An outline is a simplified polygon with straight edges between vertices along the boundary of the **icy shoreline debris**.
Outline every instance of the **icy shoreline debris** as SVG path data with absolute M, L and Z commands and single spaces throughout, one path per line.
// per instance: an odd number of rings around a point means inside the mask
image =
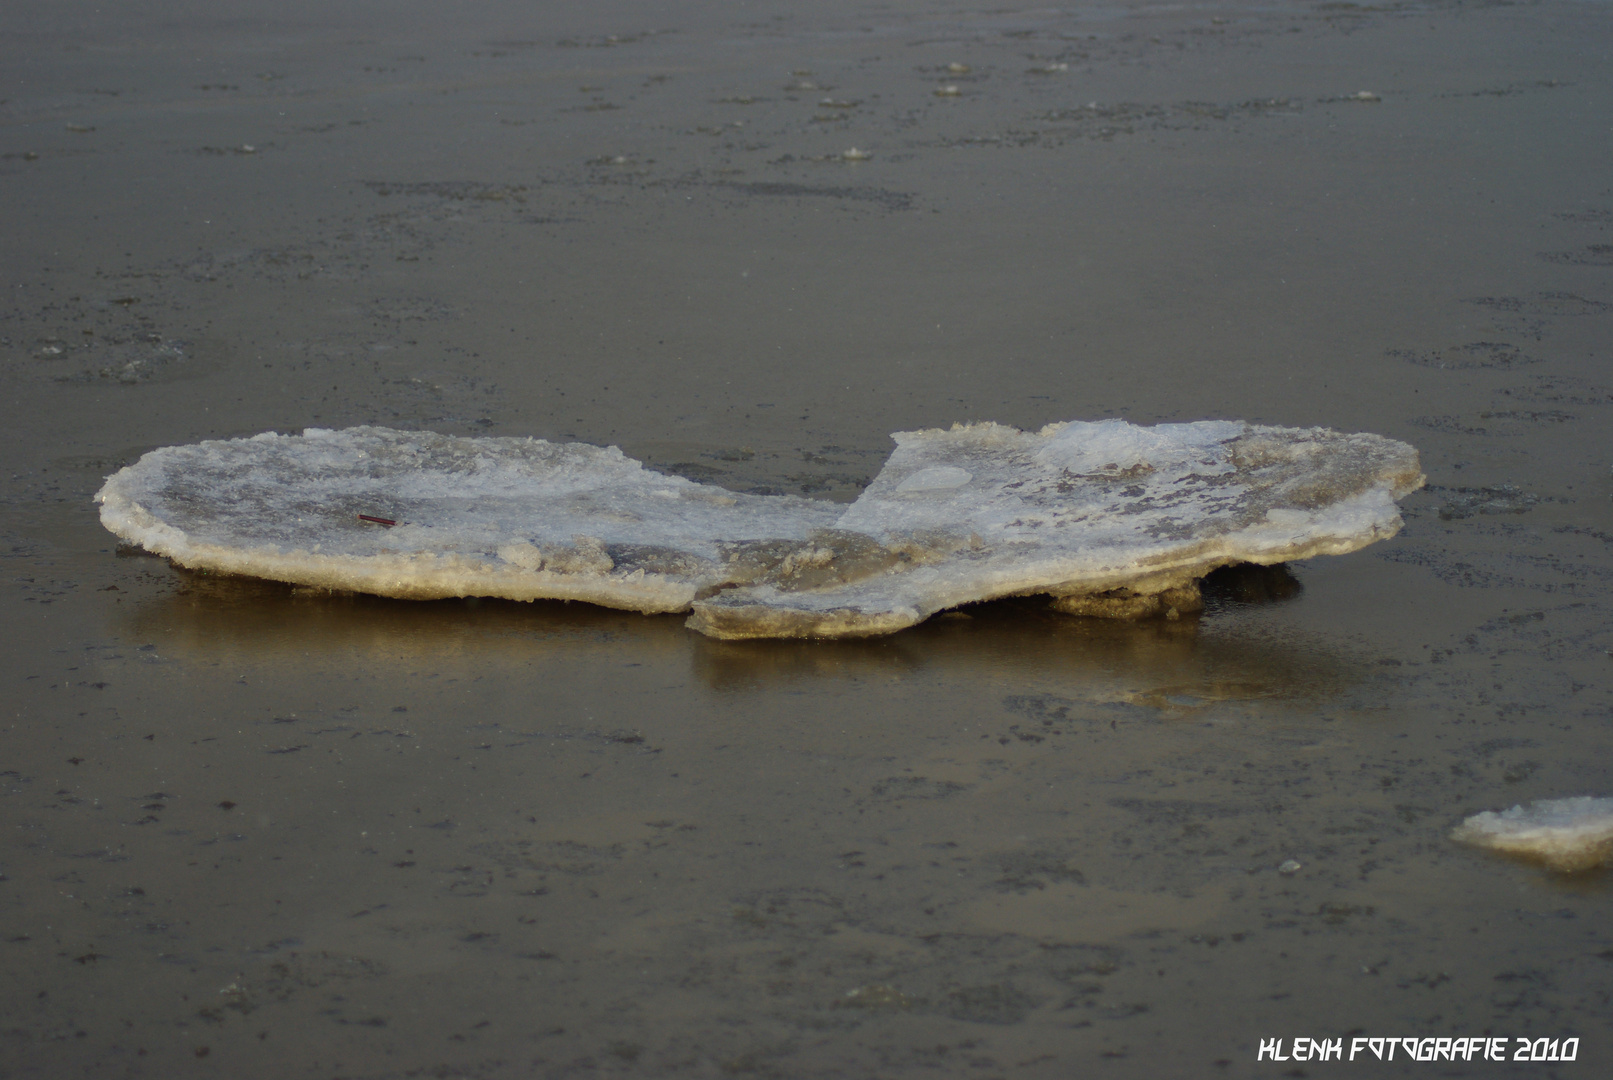
M 988 422 L 894 435 L 898 448 L 862 495 L 849 506 L 786 496 L 747 495 L 650 471 L 615 448 L 511 438 L 464 438 L 370 427 L 257 437 L 159 449 L 109 478 L 97 496 L 104 525 L 118 536 L 188 568 L 403 598 L 488 597 L 579 600 L 646 613 L 691 611 L 690 627 L 719 638 L 858 636 L 894 632 L 947 608 L 1005 596 L 1047 594 L 1067 613 L 1134 618 L 1196 609 L 1199 579 L 1217 567 L 1245 561 L 1267 564 L 1349 552 L 1399 531 L 1397 500 L 1424 483 L 1414 448 L 1380 436 L 1213 421 L 1145 427 L 1110 421 L 1055 423 L 1033 433 Z
M 1600 865 L 1613 865 L 1613 798 L 1580 797 L 1545 800 L 1499 812 L 1485 811 L 1465 819 L 1450 835 L 1455 840 L 1542 863 L 1552 870 L 1566 873 L 1584 871 Z

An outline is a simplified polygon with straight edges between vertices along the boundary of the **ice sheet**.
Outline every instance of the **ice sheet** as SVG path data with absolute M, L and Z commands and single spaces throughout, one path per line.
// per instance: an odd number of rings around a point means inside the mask
M 1072 614 L 1135 616 L 1157 612 L 1161 595 L 1181 609 L 1195 606 L 1198 580 L 1217 567 L 1239 562 L 1272 563 L 1349 552 L 1396 533 L 1402 523 L 1394 501 L 1423 484 L 1415 449 L 1380 436 L 1254 426 L 1222 420 L 1140 427 L 1118 420 L 1053 424 L 1034 434 L 991 423 L 895 434 L 897 449 L 871 485 L 835 524 L 840 531 L 872 538 L 884 553 L 839 562 L 845 581 L 800 590 L 775 580 L 725 591 L 695 604 L 691 626 L 714 636 L 826 636 L 890 632 L 952 606 L 1009 595 L 1050 593 Z
M 1218 566 L 1244 561 L 1266 563 L 1351 551 L 1399 530 L 1395 500 L 1422 484 L 1415 449 L 1383 437 L 1211 421 L 1144 428 L 1115 420 L 1053 424 L 1034 434 L 991 423 L 896 434 L 897 450 L 861 497 L 849 507 L 786 496 L 750 496 L 653 472 L 611 448 L 528 439 L 465 438 L 373 428 L 263 436 L 156 450 L 109 479 L 98 496 L 103 523 L 119 536 L 188 567 L 403 598 L 470 596 L 575 599 L 648 613 L 692 610 L 691 627 L 715 637 L 839 636 L 891 633 L 949 607 L 1013 594 L 1049 593 L 1073 613 L 1134 616 L 1193 606 L 1197 579 Z
M 1452 839 L 1540 862 L 1559 872 L 1583 871 L 1601 865 L 1613 865 L 1613 798 L 1597 798 L 1588 796 L 1534 802 L 1527 807 L 1519 805 L 1502 812 L 1482 812 L 1466 819 L 1452 833 Z
M 800 498 L 750 496 L 650 471 L 615 448 L 511 438 L 461 438 L 364 426 L 341 431 L 310 429 L 300 436 L 274 435 L 159 449 L 110 478 L 98 495 L 103 523 L 120 537 L 190 568 L 410 599 L 474 596 L 571 599 L 649 613 L 686 611 L 697 595 L 760 572 L 768 542 L 798 541 L 834 523 L 839 507 Z M 359 514 L 398 522 L 393 528 L 360 519 Z

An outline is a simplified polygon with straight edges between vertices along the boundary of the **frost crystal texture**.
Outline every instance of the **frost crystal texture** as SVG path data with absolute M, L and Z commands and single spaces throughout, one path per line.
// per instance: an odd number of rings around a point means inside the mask
M 1575 872 L 1613 863 L 1613 798 L 1577 797 L 1542 801 L 1500 812 L 1483 812 L 1468 818 L 1452 832 L 1452 839 L 1537 861 L 1558 872 Z
M 474 596 L 575 599 L 649 613 L 692 610 L 690 626 L 715 638 L 824 637 L 888 633 L 947 608 L 996 597 L 1044 593 L 1069 613 L 1125 617 L 1193 610 L 1200 577 L 1217 567 L 1239 562 L 1273 563 L 1352 551 L 1398 531 L 1396 500 L 1423 483 L 1414 448 L 1382 437 L 1212 421 L 1141 428 L 1115 420 L 1054 424 L 1035 434 L 988 423 L 896 435 L 897 450 L 861 497 L 849 507 L 792 497 L 745 495 L 650 471 L 613 448 L 502 438 L 471 439 L 369 428 L 258 437 L 157 450 L 110 478 L 98 495 L 104 525 L 121 537 L 190 568 L 406 598 Z

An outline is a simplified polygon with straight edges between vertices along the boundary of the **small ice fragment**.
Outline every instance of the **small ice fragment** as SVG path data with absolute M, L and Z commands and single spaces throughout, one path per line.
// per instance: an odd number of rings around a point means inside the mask
M 1278 868 L 1278 872 L 1283 875 L 1290 876 L 1298 872 L 1302 867 L 1301 863 L 1293 859 L 1289 859 L 1282 863 Z
M 1452 839 L 1542 863 L 1550 869 L 1561 872 L 1580 872 L 1601 865 L 1613 865 L 1613 798 L 1579 797 L 1545 800 L 1499 812 L 1484 811 L 1468 818 L 1451 832 Z
M 960 88 L 956 85 L 952 84 L 948 84 L 937 87 L 933 91 L 934 95 L 940 97 L 953 97 L 960 96 L 961 92 Z
M 960 468 L 949 466 L 939 466 L 922 469 L 910 475 L 896 486 L 896 490 L 905 492 L 942 490 L 958 488 L 968 483 L 972 474 Z
M 1376 102 L 1381 100 L 1379 95 L 1371 91 L 1363 90 L 1353 95 L 1354 100 L 1365 102 Z
M 947 71 L 952 74 L 957 75 L 968 74 L 971 70 L 969 65 L 959 62 L 952 62 L 947 65 Z
M 843 160 L 848 161 L 861 161 L 868 160 L 873 156 L 869 153 L 854 147 L 845 151 L 840 155 Z

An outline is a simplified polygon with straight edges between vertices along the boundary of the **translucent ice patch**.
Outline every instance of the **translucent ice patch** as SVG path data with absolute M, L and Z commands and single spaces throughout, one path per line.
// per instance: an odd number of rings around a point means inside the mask
M 1205 457 L 1204 466 L 1216 467 L 1213 448 L 1243 433 L 1244 424 L 1225 421 L 1206 421 L 1184 424 L 1160 424 L 1151 428 L 1139 427 L 1117 419 L 1098 422 L 1071 422 L 1044 429 L 1045 443 L 1035 454 L 1038 463 L 1079 475 L 1109 471 L 1123 471 L 1145 465 L 1155 469 L 1166 463 L 1179 463 L 1195 456 Z
M 1414 449 L 1385 438 L 1217 421 L 1142 427 L 1107 421 L 1050 425 L 1037 434 L 989 423 L 896 434 L 897 449 L 863 495 L 849 507 L 786 496 L 749 496 L 653 472 L 611 448 L 507 438 L 471 439 L 370 428 L 274 435 L 157 450 L 109 479 L 99 494 L 103 524 L 120 536 L 187 567 L 404 598 L 475 596 L 576 599 L 649 613 L 692 610 L 691 627 L 718 638 L 887 634 L 946 608 L 1001 596 L 1046 593 L 1070 613 L 1129 618 L 1194 610 L 1199 577 L 1220 566 L 1238 562 L 1272 563 L 1354 550 L 1399 530 L 1395 500 L 1423 483 Z
M 1499 812 L 1482 812 L 1466 819 L 1450 834 L 1456 840 L 1539 862 L 1558 872 L 1575 872 L 1613 863 L 1613 798 L 1577 797 L 1541 801 Z
M 972 479 L 972 475 L 963 469 L 947 466 L 940 466 L 920 470 L 907 476 L 898 486 L 899 491 L 920 491 L 943 490 L 961 487 Z

